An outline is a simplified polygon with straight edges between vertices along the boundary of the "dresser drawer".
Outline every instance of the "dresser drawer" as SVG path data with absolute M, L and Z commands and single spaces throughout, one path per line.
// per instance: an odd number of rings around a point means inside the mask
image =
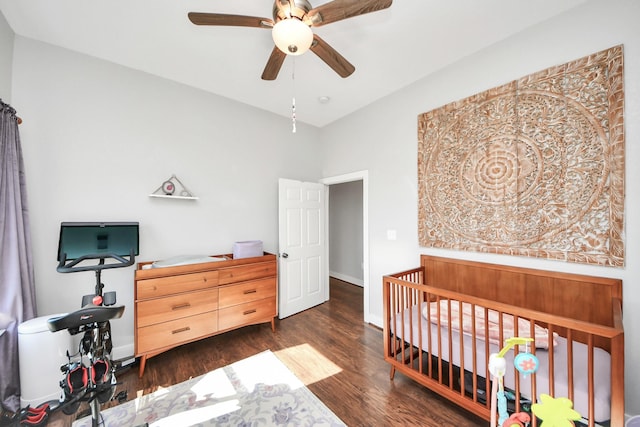
M 218 331 L 217 322 L 218 311 L 214 311 L 197 315 L 157 324 L 137 329 L 136 342 L 136 356 L 146 353 L 151 353 L 159 349 L 179 345 L 185 343 L 213 334 Z
M 276 276 L 277 266 L 275 262 L 264 262 L 262 263 L 257 263 L 233 267 L 223 268 L 219 270 L 219 284 L 224 284 L 236 282 L 240 282 L 259 278 Z
M 266 278 L 220 287 L 219 292 L 219 307 L 224 308 L 252 301 L 259 300 L 270 297 L 275 297 L 277 282 L 276 278 Z
M 140 301 L 136 303 L 136 315 L 137 327 L 142 327 L 203 313 L 210 311 L 217 310 L 218 306 L 218 288 L 179 294 L 162 298 Z
M 209 271 L 207 272 L 187 274 L 140 280 L 136 282 L 136 296 L 137 300 L 153 298 L 185 292 L 209 288 L 218 284 L 218 271 Z
M 219 310 L 219 314 L 218 321 L 220 330 L 224 330 L 239 326 L 243 326 L 273 318 L 276 314 L 276 303 L 275 298 L 268 298 L 262 300 L 254 301 Z

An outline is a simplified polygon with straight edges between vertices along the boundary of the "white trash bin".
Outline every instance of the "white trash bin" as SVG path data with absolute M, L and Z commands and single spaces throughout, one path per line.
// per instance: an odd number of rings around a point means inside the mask
M 19 364 L 21 395 L 20 401 L 22 409 L 28 405 L 34 407 L 46 401 L 59 400 L 62 392 L 60 381 L 63 377 L 60 367 L 68 362 L 66 354 L 67 350 L 72 351 L 72 338 L 67 330 L 52 332 L 48 329 L 47 319 L 64 315 L 64 313 L 44 316 L 28 320 L 18 325 L 18 336 Z
M 627 420 L 625 426 L 628 427 L 640 427 L 640 415 L 636 415 L 638 416 L 634 416 Z

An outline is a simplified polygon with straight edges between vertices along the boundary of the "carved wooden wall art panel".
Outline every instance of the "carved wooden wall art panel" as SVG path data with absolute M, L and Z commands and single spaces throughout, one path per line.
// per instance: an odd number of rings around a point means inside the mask
M 423 114 L 418 117 L 419 242 L 421 246 L 528 256 L 618 267 L 624 265 L 623 219 L 624 215 L 624 124 L 623 49 L 621 45 L 563 65 L 556 66 Z

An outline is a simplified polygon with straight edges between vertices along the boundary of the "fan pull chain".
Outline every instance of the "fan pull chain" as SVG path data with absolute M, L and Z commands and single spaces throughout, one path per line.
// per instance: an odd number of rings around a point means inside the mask
M 292 133 L 296 133 L 296 114 L 295 97 L 293 97 L 292 108 Z
M 295 86 L 295 57 L 293 58 L 292 75 L 293 88 L 292 107 L 292 133 L 296 133 L 296 115 Z

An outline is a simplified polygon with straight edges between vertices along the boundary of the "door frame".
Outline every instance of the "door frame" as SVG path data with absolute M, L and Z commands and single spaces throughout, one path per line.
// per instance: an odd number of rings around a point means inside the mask
M 363 260 L 363 301 L 364 323 L 370 323 L 370 295 L 369 240 L 368 211 L 368 171 L 364 170 L 321 179 L 319 182 L 327 186 L 356 181 L 362 181 L 362 190 L 363 206 L 362 210 L 363 236 L 363 252 L 362 256 Z M 330 189 L 325 190 L 325 234 L 327 241 L 325 249 L 325 257 L 326 261 L 325 266 L 326 272 L 326 277 L 329 277 L 329 244 L 328 240 L 329 220 L 329 193 Z M 329 286 L 327 286 L 327 293 L 326 298 L 329 299 Z

